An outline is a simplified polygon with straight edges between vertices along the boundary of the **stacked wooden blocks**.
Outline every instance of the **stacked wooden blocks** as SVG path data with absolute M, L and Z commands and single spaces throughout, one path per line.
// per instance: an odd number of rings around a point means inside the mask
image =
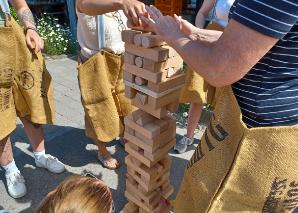
M 185 75 L 182 70 L 183 62 L 179 55 L 162 41 L 159 36 L 139 31 L 131 30 L 125 30 L 122 34 L 122 38 L 125 43 L 126 52 L 124 57 L 125 67 L 124 76 L 126 96 L 131 99 L 134 105 L 140 109 L 125 117 L 125 132 L 124 136 L 127 141 L 125 148 L 129 155 L 124 159 L 127 165 L 126 188 L 125 195 L 128 200 L 128 202 L 124 209 L 124 213 L 145 212 L 157 212 L 158 203 L 161 195 L 167 198 L 172 194 L 173 190 L 169 180 L 171 160 L 167 153 L 175 145 L 176 129 L 176 120 L 167 111 L 175 111 L 178 107 L 179 96 L 185 80 Z

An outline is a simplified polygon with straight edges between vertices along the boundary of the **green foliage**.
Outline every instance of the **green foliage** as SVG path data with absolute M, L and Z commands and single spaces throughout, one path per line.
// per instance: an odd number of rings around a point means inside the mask
M 12 7 L 10 7 L 10 13 L 13 18 L 20 24 L 21 24 L 21 23 L 17 15 L 16 10 Z
M 70 30 L 68 26 L 64 26 L 60 24 L 59 25 L 58 19 L 52 16 L 53 15 L 43 14 L 43 16 L 37 19 L 37 29 L 45 44 L 45 53 L 49 55 L 53 55 L 70 54 L 74 53 L 76 49 L 76 42 L 72 41 L 71 36 Z

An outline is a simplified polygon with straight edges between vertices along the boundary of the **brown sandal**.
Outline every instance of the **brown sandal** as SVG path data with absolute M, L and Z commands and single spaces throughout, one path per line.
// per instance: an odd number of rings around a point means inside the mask
M 108 153 L 107 153 L 103 156 L 97 155 L 98 160 L 100 161 L 103 166 L 104 167 L 111 170 L 115 170 L 115 169 L 119 168 L 120 164 L 119 166 L 119 162 L 116 159 L 112 158 L 110 154 Z M 109 166 L 109 163 L 112 161 L 110 160 L 115 160 L 116 162 L 116 167 L 113 167 Z

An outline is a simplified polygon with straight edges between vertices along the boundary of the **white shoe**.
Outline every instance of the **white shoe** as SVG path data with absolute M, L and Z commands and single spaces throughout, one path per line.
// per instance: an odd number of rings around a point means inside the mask
M 64 164 L 57 159 L 57 158 L 52 156 L 48 154 L 47 153 L 43 159 L 39 161 L 35 160 L 35 163 L 37 167 L 45 168 L 49 170 L 50 172 L 57 173 L 62 173 L 65 169 L 65 168 Z
M 177 142 L 174 148 L 174 150 L 181 154 L 182 153 L 184 153 L 187 149 L 187 147 L 193 143 L 194 139 L 191 139 L 186 136 L 182 136 L 184 137 L 178 141 Z
M 19 173 L 21 172 L 15 172 L 8 175 L 5 175 L 6 177 L 8 192 L 10 195 L 10 196 L 14 198 L 18 198 L 23 197 L 26 193 L 27 192 L 24 177 Z

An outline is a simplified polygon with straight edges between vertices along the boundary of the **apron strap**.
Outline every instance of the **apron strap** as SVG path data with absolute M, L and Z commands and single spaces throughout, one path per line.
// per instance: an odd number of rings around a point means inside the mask
M 98 40 L 99 50 L 103 49 L 104 47 L 105 49 L 105 32 L 104 19 L 104 15 L 98 15 L 97 18 L 97 26 Z

